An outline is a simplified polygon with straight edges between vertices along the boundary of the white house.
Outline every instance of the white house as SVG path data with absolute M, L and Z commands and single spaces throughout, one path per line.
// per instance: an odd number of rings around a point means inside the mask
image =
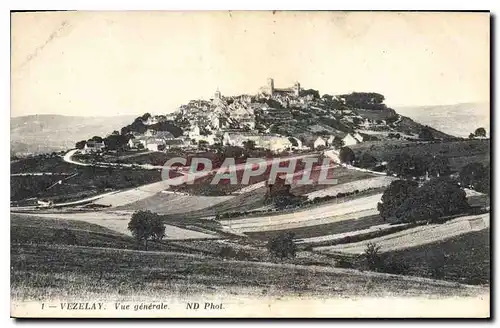
M 326 142 L 322 137 L 318 137 L 314 142 L 313 145 L 314 149 L 316 149 L 321 146 L 326 147 Z
M 139 144 L 142 144 L 142 148 L 146 148 L 147 142 L 151 137 L 140 135 L 128 141 L 128 145 L 131 149 L 135 149 L 140 148 Z
M 130 140 L 129 138 L 128 145 L 130 149 L 136 149 L 140 148 L 139 144 L 140 145 L 142 144 L 140 140 L 135 138 L 131 138 Z
M 189 142 L 180 138 L 175 138 L 177 139 L 170 139 L 165 141 L 165 148 L 166 150 L 174 148 L 188 148 L 189 146 Z
M 84 147 L 81 152 L 83 153 L 81 154 L 97 153 L 101 152 L 104 150 L 105 146 L 104 142 L 88 141 L 87 141 Z
M 166 146 L 165 140 L 161 138 L 150 138 L 146 139 L 146 144 L 145 146 L 148 150 L 153 151 L 161 151 L 165 149 L 165 144 Z
M 189 138 L 197 140 L 201 135 L 200 132 L 201 132 L 199 127 L 198 125 L 194 125 L 192 129 L 190 130 L 188 134 Z
M 274 152 L 279 152 L 292 147 L 292 144 L 288 138 L 276 135 L 268 135 L 260 134 L 252 132 L 225 132 L 223 138 L 223 144 L 233 146 L 244 147 L 246 141 L 252 141 L 255 143 L 255 147 L 258 148 L 268 149 Z
M 348 134 L 342 139 L 344 143 L 344 146 L 349 146 L 357 144 L 359 142 L 352 134 Z
M 363 138 L 359 133 L 355 133 L 354 136 L 354 137 L 357 141 L 361 143 L 362 141 L 363 143 Z
M 256 144 L 256 146 L 262 148 L 271 150 L 273 152 L 280 152 L 284 150 L 289 149 L 293 146 L 292 145 L 291 141 L 287 139 L 289 138 L 278 136 L 263 136 L 258 140 L 258 144 Z

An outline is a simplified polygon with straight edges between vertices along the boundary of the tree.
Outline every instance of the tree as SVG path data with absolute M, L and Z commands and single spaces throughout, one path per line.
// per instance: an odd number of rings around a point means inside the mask
M 475 137 L 476 136 L 472 133 L 469 134 L 469 139 L 474 139 Z
M 265 200 L 266 204 L 273 204 L 279 209 L 284 209 L 290 207 L 298 206 L 306 200 L 306 196 L 300 196 L 294 195 L 291 191 L 291 185 L 287 183 L 282 179 L 278 178 L 275 184 L 268 184 L 268 192 L 266 193 Z
M 328 94 L 323 94 L 321 98 L 326 101 L 329 102 L 331 102 L 333 100 L 333 96 Z
M 337 136 L 335 136 L 332 142 L 332 146 L 336 149 L 342 149 L 340 148 L 344 147 L 344 143 L 343 139 Z
M 411 157 L 410 168 L 411 176 L 416 178 L 423 177 L 428 173 L 430 162 L 431 161 L 428 156 L 428 155 L 423 156 L 419 155 L 414 155 L 412 156 Z
M 491 171 L 489 165 L 485 167 L 485 173 L 482 177 L 482 178 L 477 181 L 474 185 L 474 189 L 477 191 L 488 194 L 489 195 L 491 191 L 490 186 L 491 179 L 490 176 Z
M 418 177 L 425 176 L 427 172 L 429 163 L 426 157 L 416 155 L 411 157 L 408 153 L 404 152 L 402 153 L 398 153 L 392 156 L 389 160 L 387 166 L 387 170 L 388 174 L 395 174 L 401 178 L 405 178 Z
M 104 140 L 106 147 L 110 150 L 117 150 L 125 148 L 128 142 L 128 140 L 127 136 L 118 134 L 113 134 L 108 136 L 104 139 Z
M 399 177 L 403 178 L 407 178 L 411 177 L 412 173 L 412 159 L 410 155 L 405 152 L 401 152 L 403 153 L 398 153 L 392 156 L 389 160 L 387 164 L 387 170 L 388 174 L 395 174 Z
M 352 163 L 355 159 L 355 155 L 351 148 L 347 147 L 343 147 L 340 151 L 339 156 L 340 160 L 344 163 Z
M 416 191 L 418 187 L 418 183 L 413 181 L 403 180 L 397 180 L 392 182 L 389 186 L 384 192 L 382 196 L 381 201 L 377 204 L 377 208 L 379 212 L 381 217 L 385 220 L 390 217 L 394 217 L 396 212 L 404 201 L 409 197 Z
M 92 138 L 87 141 L 89 141 L 102 142 L 103 140 L 103 138 L 99 136 L 93 136 Z
M 151 116 L 151 115 L 150 113 L 146 113 L 144 114 L 139 118 L 143 121 L 147 121 Z
M 150 126 L 150 128 L 155 130 L 158 131 L 167 131 L 169 132 L 176 138 L 182 135 L 183 134 L 183 130 L 178 126 L 171 121 L 162 121 Z M 199 132 L 202 135 L 208 135 L 207 131 L 203 130 Z
M 364 168 L 371 168 L 377 165 L 377 159 L 371 154 L 367 152 L 364 152 L 359 160 L 358 165 L 359 167 Z
M 462 186 L 470 188 L 477 190 L 481 192 L 489 192 L 490 170 L 479 162 L 475 162 L 467 165 L 462 168 L 459 174 L 459 181 Z
M 477 137 L 486 137 L 486 130 L 482 127 L 475 129 L 474 135 Z
M 448 177 L 442 177 L 438 178 L 434 178 L 420 187 L 407 198 L 405 200 L 397 210 L 395 214 L 401 222 L 413 222 L 425 220 L 430 221 L 441 217 L 465 212 L 470 208 L 466 196 L 465 192 L 461 189 L 457 183 Z
M 429 127 L 426 126 L 422 128 L 419 133 L 419 139 L 426 141 L 430 141 L 434 139 L 434 137 L 432 131 Z
M 277 235 L 269 240 L 267 247 L 270 253 L 276 257 L 281 259 L 288 258 L 294 258 L 296 255 L 296 251 L 297 247 L 294 241 L 294 234 L 289 232 L 285 232 Z
M 383 103 L 386 98 L 382 95 L 377 93 L 371 92 L 352 92 L 354 93 L 341 95 L 337 96 L 340 100 L 342 100 L 344 104 L 350 107 L 356 108 L 360 108 L 374 110 L 382 110 L 387 108 Z
M 159 215 L 148 210 L 146 211 L 138 211 L 133 214 L 131 219 L 128 225 L 128 231 L 129 229 L 138 242 L 144 242 L 144 247 L 146 251 L 148 248 L 148 240 L 159 241 L 163 239 L 165 235 L 165 226 L 162 221 Z
M 312 95 L 314 99 L 319 99 L 320 97 L 319 91 L 318 90 L 310 89 L 300 90 L 300 96 L 303 97 L 310 95 Z
M 83 149 L 85 146 L 87 141 L 85 140 L 81 140 L 83 141 L 80 141 L 75 144 L 75 148 L 79 149 Z
M 427 168 L 429 176 L 434 177 L 438 177 L 449 174 L 450 170 L 448 158 L 441 156 L 434 156 L 428 161 Z

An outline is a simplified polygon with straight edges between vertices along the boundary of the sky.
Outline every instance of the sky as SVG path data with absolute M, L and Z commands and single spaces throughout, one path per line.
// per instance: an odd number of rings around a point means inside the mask
M 105 116 L 140 114 L 147 112 L 158 114 L 171 112 L 192 99 L 210 99 L 217 88 L 225 95 L 255 94 L 270 76 L 275 79 L 275 87 L 288 87 L 298 80 L 304 88 L 318 89 L 321 94 L 340 94 L 355 91 L 377 92 L 385 95 L 387 104 L 392 107 L 405 106 L 443 105 L 470 102 L 488 102 L 490 97 L 490 19 L 489 13 L 303 12 L 159 12 L 61 12 L 13 13 L 11 17 L 11 116 L 46 114 Z

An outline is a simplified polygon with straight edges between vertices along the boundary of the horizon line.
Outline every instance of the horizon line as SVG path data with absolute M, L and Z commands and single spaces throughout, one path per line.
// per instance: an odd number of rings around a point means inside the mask
M 107 117 L 112 118 L 110 117 L 123 116 L 133 116 L 137 115 L 140 116 L 146 113 L 149 113 L 153 115 L 158 115 L 157 112 L 146 111 L 144 112 L 140 112 L 133 114 L 121 114 L 99 115 L 75 115 L 67 114 L 45 113 L 38 113 L 10 116 L 11 120 L 13 118 L 25 117 L 30 116 L 40 116 L 44 115 L 48 116 L 52 115 L 52 116 L 75 117 L 100 117 L 102 118 Z M 426 107 L 438 107 L 451 106 L 471 104 L 491 104 L 490 100 L 486 101 L 475 101 L 461 102 L 450 104 L 441 104 L 419 105 L 394 105 L 388 106 L 388 108 L 397 109 L 397 108 Z M 172 113 L 176 110 L 169 112 L 160 112 L 165 114 Z

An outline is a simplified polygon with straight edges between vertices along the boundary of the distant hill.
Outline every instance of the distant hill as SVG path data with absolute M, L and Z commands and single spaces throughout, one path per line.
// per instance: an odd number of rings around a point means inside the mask
M 33 153 L 40 153 L 64 150 L 73 147 L 78 140 L 86 140 L 96 135 L 103 137 L 120 128 L 130 123 L 136 116 L 91 117 L 54 115 L 30 115 L 11 118 L 11 154 L 18 155 Z
M 478 127 L 484 127 L 489 135 L 490 131 L 490 114 L 490 103 L 462 103 L 462 104 L 435 106 L 399 107 L 395 108 L 398 113 L 410 117 L 417 122 L 430 126 L 436 129 L 449 134 L 460 137 L 466 137 Z

